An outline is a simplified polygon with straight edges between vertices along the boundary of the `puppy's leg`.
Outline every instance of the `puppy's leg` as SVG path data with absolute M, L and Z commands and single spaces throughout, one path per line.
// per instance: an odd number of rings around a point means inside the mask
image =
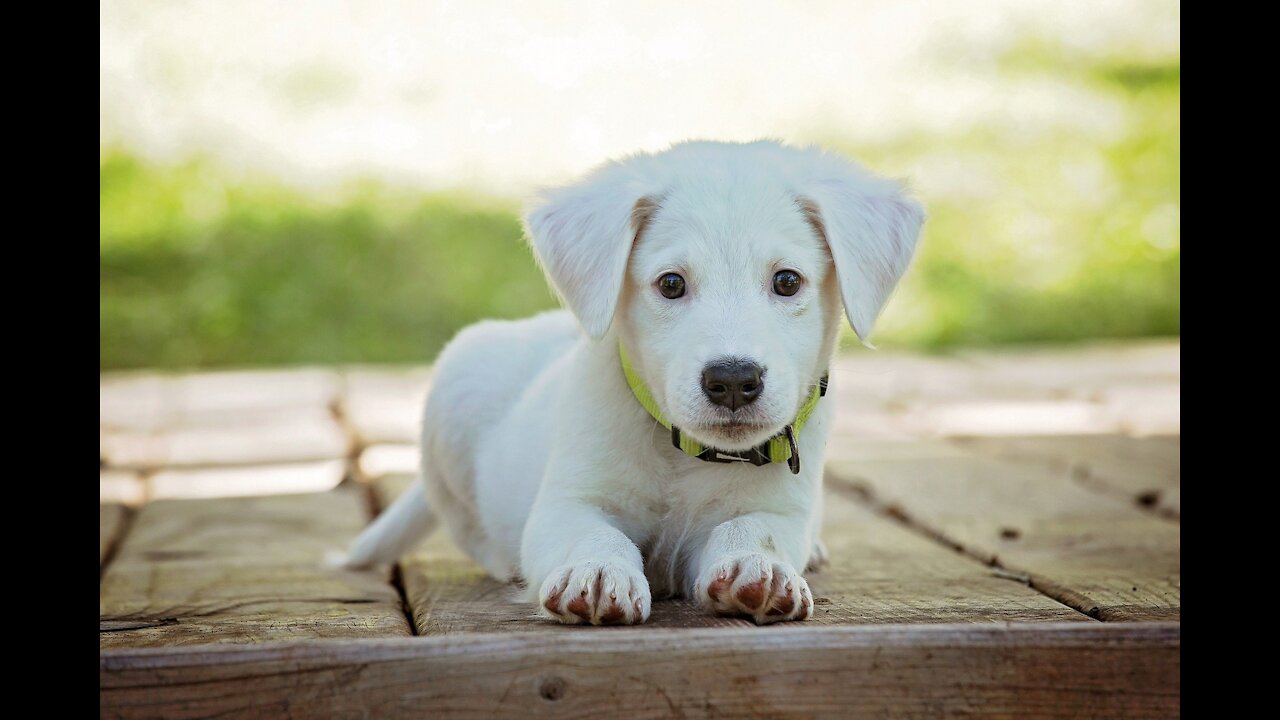
M 522 547 L 522 567 L 531 590 L 536 590 L 540 614 L 568 624 L 589 623 L 595 625 L 644 623 L 650 614 L 651 593 L 643 571 L 643 561 L 639 549 L 600 509 L 574 499 L 538 497 L 526 527 Z
M 699 560 L 691 596 L 705 609 L 718 614 L 748 616 L 758 624 L 806 619 L 812 612 L 813 598 L 806 581 L 796 570 L 797 562 L 803 562 L 812 548 L 804 545 L 804 523 L 794 518 L 772 513 L 758 512 L 740 516 L 720 524 L 712 532 Z
M 814 545 L 806 564 L 805 571 L 810 572 L 816 571 L 828 565 L 830 561 L 829 558 L 829 553 L 824 543 L 819 539 L 814 541 Z

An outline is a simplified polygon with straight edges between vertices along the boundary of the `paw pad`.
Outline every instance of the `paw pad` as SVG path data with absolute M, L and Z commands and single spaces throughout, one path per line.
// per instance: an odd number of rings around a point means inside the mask
M 540 606 L 547 616 L 567 624 L 584 624 L 603 625 L 643 623 L 649 616 L 650 594 L 647 582 L 642 574 L 620 564 L 602 563 L 585 563 L 577 566 L 564 566 L 551 573 L 540 591 Z
M 734 561 L 722 563 L 707 574 L 708 579 L 699 585 L 703 588 L 698 594 L 699 601 L 710 610 L 718 614 L 751 617 L 758 625 L 781 621 L 805 619 L 811 614 L 813 601 L 807 583 L 792 567 L 785 563 L 772 562 L 763 556 L 749 556 Z

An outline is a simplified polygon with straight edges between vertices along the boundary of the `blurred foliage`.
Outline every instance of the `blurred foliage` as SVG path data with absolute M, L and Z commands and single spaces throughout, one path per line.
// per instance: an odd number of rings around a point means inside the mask
M 121 149 L 103 148 L 100 157 L 100 366 L 106 368 L 429 360 L 459 327 L 484 317 L 521 317 L 556 304 L 523 241 L 514 205 L 455 194 L 416 195 L 375 183 L 358 184 L 327 200 L 268 181 L 228 181 L 213 163 L 199 158 L 177 166 L 151 166 Z M 876 337 L 877 344 L 931 348 L 992 343 L 1179 334 L 1180 328 L 1180 63 L 1073 57 L 1060 49 L 1028 42 L 1003 58 L 1002 72 L 1076 84 L 1121 109 L 1121 131 L 1102 135 L 1067 124 L 1025 132 L 1006 127 L 900 138 L 891 143 L 867 146 L 825 141 L 888 173 L 940 165 L 959 177 L 956 186 L 924 196 L 929 218 L 917 260 L 886 313 Z
M 938 350 L 949 346 L 1020 342 L 1047 342 L 1180 334 L 1180 66 L 1177 58 L 1164 62 L 1082 57 L 1049 44 L 1028 41 L 1003 57 L 1002 68 L 1008 75 L 1051 78 L 1097 96 L 1102 107 L 1118 107 L 1121 126 L 1112 134 L 1086 130 L 1088 122 L 1037 128 L 1001 127 L 948 135 L 903 137 L 890 144 L 867 146 L 830 142 L 877 168 L 902 169 L 907 176 L 917 166 L 947 167 L 953 187 L 924 197 L 928 218 L 916 259 L 877 329 L 876 343 Z M 1090 106 L 1064 112 L 1088 113 Z M 845 346 L 857 341 L 846 333 Z
M 555 304 L 523 241 L 515 208 L 448 195 L 413 197 L 376 186 L 353 187 L 335 201 L 323 202 L 264 183 L 223 185 L 207 162 L 193 161 L 176 168 L 152 168 L 121 152 L 105 154 L 100 167 L 100 360 L 102 368 L 317 362 L 422 361 L 432 357 L 458 327 L 485 317 L 518 317 Z

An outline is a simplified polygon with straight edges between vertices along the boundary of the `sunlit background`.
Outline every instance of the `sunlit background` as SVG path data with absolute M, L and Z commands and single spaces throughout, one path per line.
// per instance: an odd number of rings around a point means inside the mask
M 881 173 L 908 178 L 930 213 L 916 263 L 882 318 L 876 344 L 916 349 L 1180 334 L 1180 79 L 1178 2 L 1145 0 L 1060 2 L 1045 0 L 802 2 L 258 2 L 238 1 L 174 3 L 109 0 L 101 4 L 100 207 L 100 360 L 102 369 L 430 360 L 456 329 L 481 317 L 518 317 L 555 304 L 521 239 L 518 212 L 523 198 L 538 185 L 560 183 L 611 157 L 691 138 L 819 143 L 852 155 Z

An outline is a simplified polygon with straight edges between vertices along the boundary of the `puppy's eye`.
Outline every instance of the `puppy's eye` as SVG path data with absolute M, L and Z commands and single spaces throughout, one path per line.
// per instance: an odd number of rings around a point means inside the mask
M 782 270 L 775 274 L 773 280 L 773 289 L 775 293 L 781 296 L 792 296 L 797 293 L 802 283 L 802 279 L 798 272 L 791 270 Z
M 684 295 L 686 290 L 686 284 L 685 280 L 681 275 L 674 273 L 666 273 L 659 278 L 657 282 L 657 286 L 661 294 L 668 299 L 676 299 Z

